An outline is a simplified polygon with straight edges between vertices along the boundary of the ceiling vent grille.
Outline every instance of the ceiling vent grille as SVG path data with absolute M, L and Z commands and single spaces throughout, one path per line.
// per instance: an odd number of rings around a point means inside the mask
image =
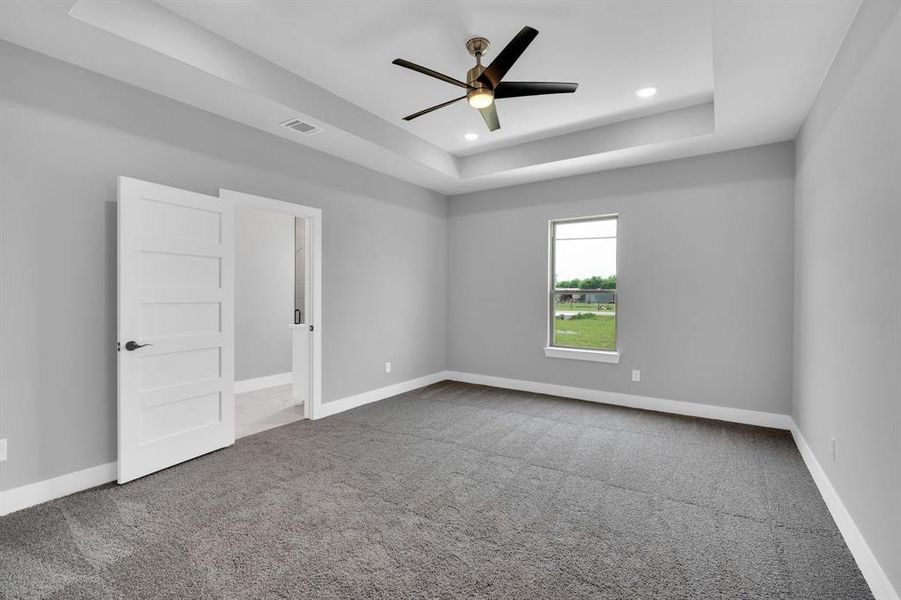
M 281 125 L 306 135 L 311 135 L 322 132 L 323 129 L 312 124 L 298 119 L 292 119 L 290 120 L 280 124 Z

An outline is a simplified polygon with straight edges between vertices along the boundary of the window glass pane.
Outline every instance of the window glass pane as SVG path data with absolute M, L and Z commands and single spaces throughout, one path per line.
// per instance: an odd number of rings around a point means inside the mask
M 614 351 L 616 339 L 616 323 L 615 312 L 604 313 L 600 312 L 593 313 L 583 310 L 579 310 L 571 314 L 558 313 L 554 318 L 553 339 L 553 346 L 584 349 Z
M 562 222 L 555 224 L 555 238 L 553 244 L 554 274 L 552 346 L 614 351 L 616 347 L 616 218 L 607 218 L 593 221 Z
M 599 220 L 585 221 L 563 222 L 557 223 L 555 227 L 556 231 L 555 236 L 556 239 L 564 239 L 594 237 L 615 237 L 617 233 L 617 219 L 613 218 L 608 218 Z
M 555 286 L 560 287 L 583 287 L 579 285 L 560 285 L 575 279 L 583 280 L 597 277 L 606 278 L 616 274 L 616 247 L 617 241 L 614 237 L 604 239 L 555 239 Z

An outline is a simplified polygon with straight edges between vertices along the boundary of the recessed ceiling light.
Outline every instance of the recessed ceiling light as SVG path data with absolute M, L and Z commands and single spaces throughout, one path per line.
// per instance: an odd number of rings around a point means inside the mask
M 658 91 L 656 87 L 645 87 L 636 90 L 635 95 L 640 98 L 649 98 L 655 95 Z
M 479 135 L 475 133 L 465 133 L 464 138 L 468 141 L 473 141 L 479 138 Z

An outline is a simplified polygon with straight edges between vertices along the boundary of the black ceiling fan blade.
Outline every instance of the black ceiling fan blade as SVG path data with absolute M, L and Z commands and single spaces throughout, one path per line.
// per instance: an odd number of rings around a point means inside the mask
M 464 96 L 450 100 L 446 102 L 430 107 L 416 113 L 407 116 L 402 119 L 408 121 L 416 118 L 449 105 L 458 101 L 466 98 L 465 94 Z
M 494 95 L 495 99 L 554 94 L 571 93 L 575 92 L 578 87 L 578 83 L 560 82 L 500 82 L 494 90 Z
M 470 89 L 469 85 L 461 81 L 449 76 L 430 69 L 402 59 L 396 59 L 391 63 L 408 69 L 409 69 L 426 75 L 466 89 Z
M 482 82 L 494 88 L 498 85 L 507 72 L 539 33 L 536 29 L 526 26 L 507 44 L 478 78 Z
M 500 128 L 500 125 L 495 103 L 493 103 L 487 107 L 479 109 L 480 112 L 489 130 L 494 131 Z

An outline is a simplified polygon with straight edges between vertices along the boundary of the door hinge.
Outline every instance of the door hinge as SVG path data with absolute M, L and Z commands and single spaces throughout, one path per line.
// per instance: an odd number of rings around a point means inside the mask
M 117 352 L 121 350 L 121 347 L 120 342 L 117 341 L 117 349 L 116 347 Z

